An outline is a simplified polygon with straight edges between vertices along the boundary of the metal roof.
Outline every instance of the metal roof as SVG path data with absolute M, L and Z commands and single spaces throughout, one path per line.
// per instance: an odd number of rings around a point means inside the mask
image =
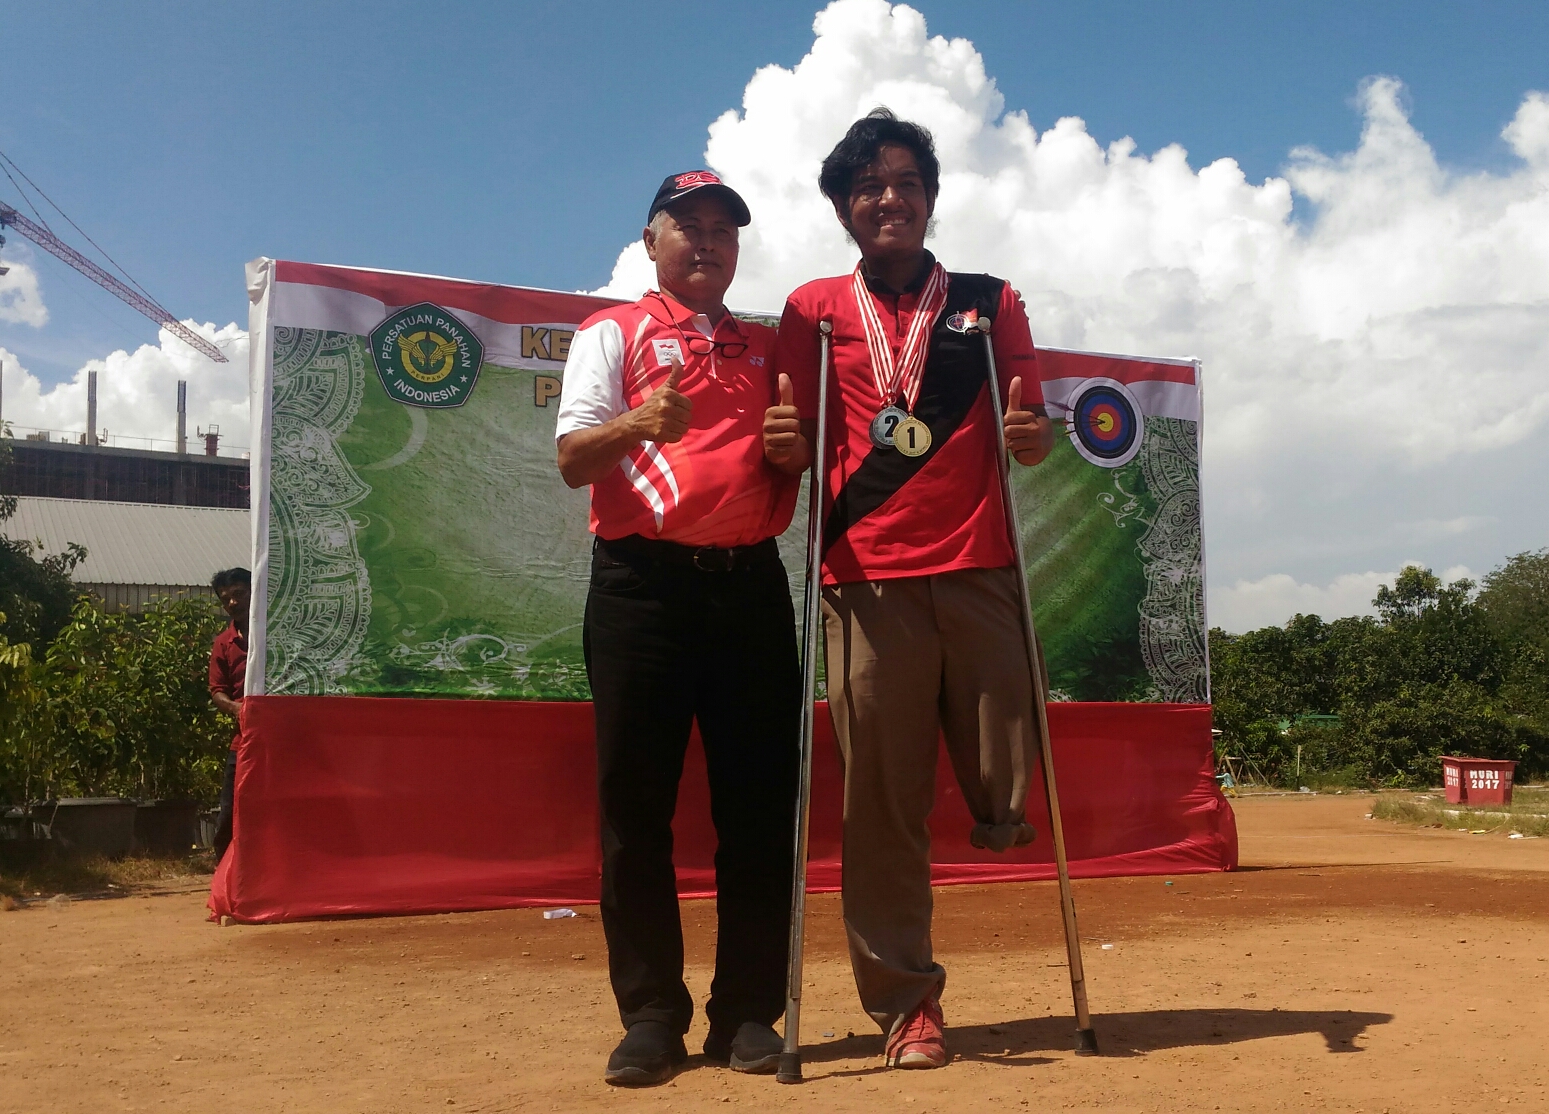
M 44 553 L 61 553 L 71 541 L 85 546 L 89 555 L 72 573 L 78 584 L 135 584 L 181 586 L 206 585 L 217 570 L 251 564 L 250 511 L 238 509 L 19 496 L 15 516 L 0 524 L 0 533 L 12 538 L 41 542 Z

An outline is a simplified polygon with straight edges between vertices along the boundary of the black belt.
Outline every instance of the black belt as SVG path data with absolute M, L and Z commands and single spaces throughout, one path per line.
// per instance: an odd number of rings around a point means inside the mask
M 778 560 L 778 547 L 775 538 L 770 538 L 753 545 L 724 548 L 709 546 L 697 547 L 636 535 L 630 535 L 617 539 L 596 538 L 595 547 L 612 555 L 630 555 L 707 572 L 729 572 L 735 569 L 745 569 Z

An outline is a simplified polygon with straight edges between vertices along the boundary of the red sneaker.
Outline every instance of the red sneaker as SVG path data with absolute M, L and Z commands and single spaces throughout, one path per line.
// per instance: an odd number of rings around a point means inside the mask
M 924 1000 L 899 1026 L 888 1040 L 885 1052 L 885 1064 L 890 1067 L 917 1069 L 936 1068 L 946 1065 L 948 1057 L 944 1042 L 944 1017 L 938 999 L 931 997 Z

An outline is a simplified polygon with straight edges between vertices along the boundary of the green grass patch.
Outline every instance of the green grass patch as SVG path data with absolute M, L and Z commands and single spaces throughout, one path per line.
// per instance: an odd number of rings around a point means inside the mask
M 1549 836 L 1549 789 L 1517 789 L 1511 805 L 1468 806 L 1448 803 L 1441 794 L 1385 793 L 1378 795 L 1373 804 L 1372 816 L 1377 819 L 1420 826 L 1439 827 L 1458 830 L 1498 832 L 1517 832 L 1525 836 Z

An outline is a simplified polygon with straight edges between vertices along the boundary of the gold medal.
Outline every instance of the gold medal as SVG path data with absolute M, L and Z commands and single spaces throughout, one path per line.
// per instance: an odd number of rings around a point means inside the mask
M 928 451 L 932 443 L 932 436 L 929 426 L 922 421 L 910 415 L 897 425 L 894 431 L 893 444 L 898 451 L 908 457 L 918 457 Z

